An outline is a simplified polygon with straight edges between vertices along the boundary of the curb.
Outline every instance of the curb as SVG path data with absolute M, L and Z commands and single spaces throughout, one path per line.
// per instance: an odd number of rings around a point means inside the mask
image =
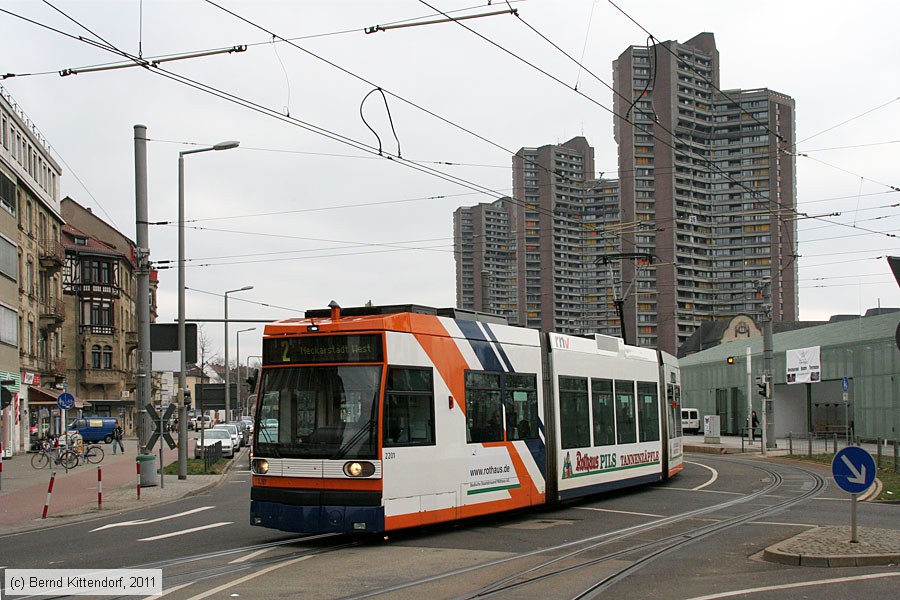
M 94 503 L 85 505 L 79 510 L 83 512 L 72 512 L 56 515 L 50 515 L 47 519 L 27 521 L 20 526 L 0 534 L 0 538 L 32 532 L 36 530 L 92 521 L 112 516 L 116 516 L 127 513 L 139 508 L 164 505 L 186 498 L 196 496 L 212 489 L 221 484 L 237 462 L 238 456 L 235 456 L 227 465 L 221 474 L 217 475 L 217 479 L 186 492 L 179 496 L 157 499 L 148 499 L 134 500 L 136 505 L 107 509 L 98 509 Z M 131 490 L 131 484 L 109 490 L 109 496 L 120 490 Z M 104 499 L 108 498 L 105 490 Z

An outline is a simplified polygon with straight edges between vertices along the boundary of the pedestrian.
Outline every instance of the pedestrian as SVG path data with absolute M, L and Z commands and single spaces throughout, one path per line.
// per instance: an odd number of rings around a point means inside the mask
M 117 419 L 113 431 L 113 453 L 115 456 L 118 446 L 121 450 L 124 455 L 125 449 L 122 441 L 124 434 L 124 432 Z
M 751 442 L 753 442 L 755 438 L 755 432 L 759 425 L 759 420 L 757 414 L 754 409 L 751 413 Z

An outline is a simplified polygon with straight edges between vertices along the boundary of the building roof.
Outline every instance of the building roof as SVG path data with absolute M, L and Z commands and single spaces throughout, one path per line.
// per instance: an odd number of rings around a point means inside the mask
M 64 224 L 62 230 L 62 244 L 66 250 L 76 253 L 84 253 L 97 254 L 125 258 L 130 260 L 130 256 L 116 249 L 94 237 L 68 224 Z M 76 238 L 83 238 L 86 240 L 84 244 L 76 244 Z
M 791 331 L 773 334 L 773 353 L 782 352 L 787 349 L 803 348 L 817 346 L 824 348 L 831 346 L 840 346 L 852 342 L 881 340 L 887 338 L 893 339 L 900 319 L 900 311 L 875 316 L 859 317 L 853 320 L 833 322 Z M 761 354 L 763 350 L 763 337 L 755 337 L 726 343 L 679 359 L 680 366 L 693 366 L 723 360 L 730 356 L 743 356 L 749 346 L 752 354 Z

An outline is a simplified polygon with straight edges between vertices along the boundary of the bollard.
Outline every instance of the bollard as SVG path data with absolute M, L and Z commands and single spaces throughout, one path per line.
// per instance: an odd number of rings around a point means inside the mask
M 98 509 L 102 509 L 102 475 L 101 468 L 99 465 L 97 468 L 98 494 Z
M 49 506 L 51 498 L 56 472 L 54 470 L 51 474 L 46 500 L 43 511 L 42 515 L 42 519 L 46 519 L 48 514 Z
M 136 461 L 137 479 L 137 499 L 140 500 L 141 489 L 140 482 L 141 479 L 140 474 L 141 464 L 140 466 L 140 461 Z

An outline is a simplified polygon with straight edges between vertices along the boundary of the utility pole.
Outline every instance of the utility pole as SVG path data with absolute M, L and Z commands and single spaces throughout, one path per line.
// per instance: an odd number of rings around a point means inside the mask
M 763 398 L 764 405 L 762 413 L 763 441 L 764 448 L 777 448 L 777 442 L 774 432 L 774 415 L 772 398 L 774 389 L 773 374 L 773 324 L 772 281 L 770 277 L 763 281 L 763 296 L 764 326 L 763 330 L 764 338 L 764 378 L 769 382 L 767 396 Z M 768 435 L 770 426 L 772 435 Z
M 146 446 L 150 435 L 150 424 L 145 406 L 151 402 L 151 363 L 150 340 L 150 290 L 149 279 L 150 273 L 148 219 L 146 133 L 147 127 L 139 124 L 134 126 L 136 223 L 137 297 L 138 339 L 137 396 L 138 418 L 137 422 L 139 453 L 147 454 Z

